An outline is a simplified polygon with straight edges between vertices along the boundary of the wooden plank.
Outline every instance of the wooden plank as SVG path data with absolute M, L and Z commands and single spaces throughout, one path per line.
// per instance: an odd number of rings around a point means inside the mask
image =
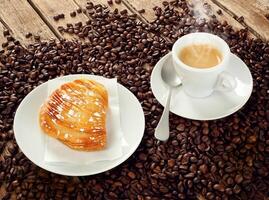
M 147 0 L 146 2 L 137 0 L 124 0 L 123 2 L 128 6 L 133 9 L 136 13 L 139 13 L 140 10 L 145 9 L 145 13 L 142 13 L 141 16 L 143 16 L 144 19 L 149 22 L 153 22 L 156 18 L 155 13 L 153 9 L 153 8 L 157 6 L 159 7 L 163 7 L 161 1 L 151 0 Z
M 113 4 L 108 5 L 107 0 L 91 0 L 91 2 L 95 5 L 100 4 L 104 6 L 107 6 L 109 10 L 114 11 L 115 9 L 119 9 L 117 10 L 121 11 L 125 9 L 131 13 L 129 9 L 122 3 L 118 4 L 113 1 Z M 86 4 L 90 1 L 86 0 L 74 0 L 77 4 L 78 5 L 82 8 L 84 8 L 89 4 Z
M 257 9 L 252 4 L 247 1 L 243 0 L 236 0 L 238 1 L 230 0 L 211 0 L 220 7 L 228 12 L 232 15 L 238 18 L 242 16 L 244 17 L 244 21 L 242 22 L 241 23 L 249 28 L 256 36 L 265 40 L 269 40 L 269 26 L 268 19 Z
M 47 22 L 52 30 L 60 37 L 63 37 L 67 39 L 73 39 L 78 37 L 74 35 L 66 33 L 61 34 L 58 30 L 57 28 L 60 26 L 67 27 L 65 26 L 69 23 L 74 24 L 80 22 L 81 22 L 85 24 L 89 19 L 84 13 L 80 13 L 80 14 L 77 13 L 75 17 L 71 17 L 70 14 L 71 12 L 75 11 L 80 7 L 72 0 L 28 0 L 31 4 L 33 6 L 43 19 L 43 20 Z M 64 19 L 60 19 L 57 21 L 54 20 L 53 17 L 60 14 L 64 14 Z
M 248 2 L 247 3 L 251 5 L 251 7 L 252 5 L 254 9 L 260 12 L 265 16 L 267 14 L 269 14 L 269 1 L 267 0 L 248 0 Z M 269 21 L 268 22 L 269 24 Z
M 6 29 L 6 27 L 4 27 L 4 26 L 0 21 L 0 49 L 2 49 L 2 45 L 1 47 L 2 43 L 6 42 L 6 39 L 3 34 L 4 29 Z
M 236 29 L 241 29 L 246 28 L 236 20 L 228 13 L 213 2 L 210 0 L 188 0 L 188 3 L 194 5 L 189 8 L 193 10 L 196 12 L 194 12 L 197 18 L 204 18 L 208 20 L 212 18 L 213 14 L 221 23 L 225 21 L 230 25 Z M 141 1 L 133 0 L 125 0 L 123 1 L 128 3 L 133 9 L 137 11 L 137 12 L 142 9 L 145 9 L 146 11 L 142 16 L 149 22 L 153 22 L 156 18 L 153 8 L 157 6 L 162 7 L 164 6 L 158 1 L 154 0 L 148 0 L 146 4 Z M 181 8 L 177 8 L 178 11 L 181 12 Z M 250 34 L 251 37 L 254 37 L 254 35 Z
M 236 28 L 240 28 L 238 29 L 244 28 L 243 26 L 234 19 L 227 13 L 222 11 L 222 15 L 217 14 L 217 12 L 220 8 L 210 0 L 202 0 L 204 1 L 196 0 L 188 0 L 188 3 L 195 5 L 189 8 L 196 11 L 195 12 L 195 13 L 199 13 L 196 17 L 204 18 L 209 19 L 211 15 L 215 15 L 221 22 L 226 21 L 231 25 Z M 148 0 L 146 4 L 142 3 L 141 1 L 133 0 L 124 0 L 126 1 L 136 10 L 138 11 L 144 8 L 147 11 L 142 15 L 150 22 L 154 21 L 156 18 L 153 8 L 157 6 L 162 7 L 164 6 L 158 1 L 154 0 Z M 205 6 L 203 5 L 208 4 L 211 8 L 211 12 L 206 12 Z M 176 9 L 180 11 L 182 10 L 178 9 Z
M 28 39 L 25 38 L 26 33 L 30 32 L 34 35 L 38 35 L 43 39 L 49 39 L 56 36 L 53 33 L 34 10 L 26 0 L 0 0 L 0 18 L 5 22 L 12 32 L 15 38 L 25 45 L 30 43 L 33 42 L 34 38 L 32 37 Z
M 203 10 L 200 12 L 204 12 L 206 16 L 207 14 L 207 19 L 211 19 L 209 18 L 213 15 L 215 15 L 217 19 L 221 22 L 223 22 L 225 21 L 230 25 L 236 29 L 241 29 L 246 28 L 236 20 L 228 13 L 217 5 L 210 0 L 203 0 L 202 3 L 201 8 L 199 7 L 195 9 Z M 206 4 L 209 5 L 211 12 L 207 13 L 204 8 Z

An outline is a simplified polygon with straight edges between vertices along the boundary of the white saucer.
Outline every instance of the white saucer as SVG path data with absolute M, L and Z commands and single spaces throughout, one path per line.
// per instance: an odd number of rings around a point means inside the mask
M 252 76 L 248 68 L 244 62 L 240 58 L 233 54 L 231 54 L 230 64 L 227 71 L 232 75 L 236 76 L 237 86 L 234 91 L 228 92 L 213 92 L 213 94 L 208 97 L 204 98 L 193 98 L 184 93 L 181 86 L 173 90 L 171 101 L 170 111 L 175 114 L 179 116 L 191 119 L 198 120 L 212 120 L 222 118 L 227 116 L 235 112 L 241 108 L 245 104 L 249 98 L 252 92 L 253 86 L 253 81 Z M 168 53 L 156 64 L 152 72 L 151 77 L 151 86 L 154 96 L 164 107 L 168 93 L 168 86 L 162 81 L 161 76 L 161 69 L 164 63 L 172 65 L 172 57 L 171 53 Z
M 76 165 L 54 165 L 44 162 L 44 134 L 40 130 L 38 122 L 38 115 L 40 107 L 46 99 L 48 82 L 46 82 L 36 88 L 25 97 L 17 109 L 14 120 L 14 131 L 16 140 L 23 153 L 34 163 L 40 167 L 47 170 L 61 175 L 78 176 L 92 175 L 106 171 L 117 166 L 130 157 L 137 148 L 141 141 L 144 133 L 145 123 L 144 113 L 140 104 L 136 97 L 127 89 L 118 83 L 118 89 L 120 109 L 120 114 L 121 128 L 124 135 L 124 138 L 128 145 L 122 147 L 123 155 L 117 159 L 109 161 L 100 161 L 85 165 L 78 164 Z M 71 81 L 80 78 L 87 78 L 99 81 L 106 78 L 99 76 L 89 75 L 85 75 L 72 75 L 56 78 L 59 80 Z

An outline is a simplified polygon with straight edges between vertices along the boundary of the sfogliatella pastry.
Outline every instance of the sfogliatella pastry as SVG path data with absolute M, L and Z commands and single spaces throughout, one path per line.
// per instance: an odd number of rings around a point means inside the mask
M 62 85 L 54 91 L 47 101 L 42 106 L 40 112 L 40 126 L 45 133 L 59 140 L 71 148 L 77 150 L 85 151 L 100 150 L 105 148 L 106 144 L 106 114 L 108 106 L 108 94 L 104 86 L 96 81 L 84 79 L 80 79 Z

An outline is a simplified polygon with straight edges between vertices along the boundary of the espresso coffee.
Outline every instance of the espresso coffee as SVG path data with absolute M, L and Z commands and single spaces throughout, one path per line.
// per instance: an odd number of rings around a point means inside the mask
M 194 44 L 185 47 L 180 51 L 178 56 L 181 61 L 185 64 L 191 67 L 204 69 L 202 68 L 210 68 L 215 66 L 219 64 L 222 60 L 222 55 L 220 51 L 216 48 L 208 44 Z

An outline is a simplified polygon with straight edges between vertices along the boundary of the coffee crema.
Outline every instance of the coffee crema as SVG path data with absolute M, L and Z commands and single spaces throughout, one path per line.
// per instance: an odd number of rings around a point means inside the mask
M 191 67 L 196 68 L 201 68 L 201 69 L 214 67 L 215 66 L 219 64 L 222 60 L 222 55 L 220 51 L 216 48 L 209 44 L 192 44 L 194 45 L 189 45 L 185 47 L 179 52 L 178 57 L 183 63 Z

